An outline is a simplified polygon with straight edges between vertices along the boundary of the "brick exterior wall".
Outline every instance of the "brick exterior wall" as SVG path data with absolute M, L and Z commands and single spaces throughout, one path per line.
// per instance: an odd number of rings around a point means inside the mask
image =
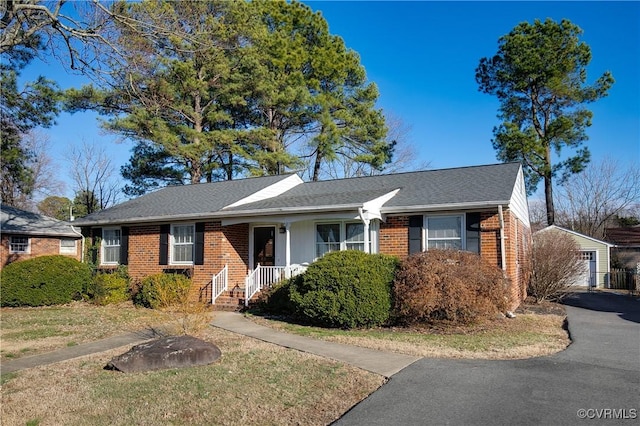
M 36 236 L 27 236 L 30 240 L 30 253 L 10 253 L 10 235 L 4 234 L 1 236 L 0 249 L 0 270 L 5 266 L 13 262 L 30 259 L 41 256 L 54 255 L 64 255 L 74 258 L 79 261 L 81 260 L 81 239 L 76 240 L 76 255 L 60 253 L 60 239 L 56 237 Z
M 191 300 L 211 301 L 211 280 L 213 275 L 219 272 L 227 264 L 229 268 L 229 289 L 235 286 L 244 287 L 244 279 L 247 274 L 247 267 L 249 256 L 248 238 L 249 232 L 249 224 L 242 224 L 222 227 L 220 222 L 205 223 L 204 240 L 204 257 L 205 261 L 203 265 L 160 265 L 160 225 L 133 226 L 129 227 L 128 254 L 128 273 L 134 282 L 142 279 L 148 276 L 163 272 L 181 272 L 192 278 L 193 282 L 190 296 Z M 114 268 L 111 266 L 100 266 L 101 269 Z
M 128 254 L 128 272 L 133 280 L 139 280 L 147 276 L 163 272 L 183 272 L 192 278 L 194 284 L 191 291 L 191 300 L 211 301 L 211 277 L 219 272 L 227 264 L 229 268 L 229 291 L 235 287 L 244 288 L 244 279 L 248 273 L 249 255 L 249 224 L 240 224 L 223 227 L 219 221 L 204 223 L 204 265 L 160 265 L 160 225 L 133 226 L 129 227 Z M 505 234 L 506 273 L 510 281 L 511 306 L 513 310 L 526 296 L 526 284 L 528 279 L 529 269 L 525 261 L 528 257 L 527 251 L 530 247 L 531 231 L 507 209 L 504 210 Z M 397 256 L 402 259 L 409 254 L 409 216 L 389 216 L 386 221 L 380 224 L 379 241 L 379 252 Z M 500 224 L 497 210 L 492 212 L 480 212 L 480 245 L 481 257 L 496 267 L 501 267 L 500 236 Z
M 379 249 L 380 253 L 392 255 L 402 258 L 408 256 L 409 250 L 409 235 L 408 231 L 409 221 L 409 216 L 393 216 L 387 218 L 386 222 L 382 222 L 380 225 L 379 238 Z

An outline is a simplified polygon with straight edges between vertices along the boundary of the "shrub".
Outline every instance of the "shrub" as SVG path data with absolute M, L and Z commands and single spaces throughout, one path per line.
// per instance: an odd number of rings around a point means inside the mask
M 499 268 L 487 264 L 477 255 L 469 252 L 435 249 L 409 256 L 401 265 L 394 281 L 394 297 L 395 307 L 394 312 L 398 321 L 406 324 L 443 322 L 466 324 L 495 314 L 506 309 L 508 300 L 507 283 Z
M 84 289 L 91 280 L 91 267 L 67 256 L 54 255 L 39 257 L 10 264 L 3 268 L 0 279 L 2 283 L 2 290 L 0 294 L 0 305 L 5 306 L 42 306 L 68 303 L 75 299 L 80 299 Z
M 257 306 L 261 311 L 274 314 L 292 315 L 295 311 L 295 307 L 291 300 L 290 294 L 291 282 L 297 278 L 295 276 L 294 278 L 282 281 L 267 289 L 259 293 Z
M 295 312 L 300 318 L 314 325 L 348 328 L 381 325 L 389 319 L 391 307 L 391 285 L 397 264 L 396 257 L 368 254 L 358 251 L 342 251 L 329 253 L 311 265 L 304 274 L 298 276 L 291 280 L 289 292 Z
M 134 304 L 154 309 L 159 309 L 166 308 L 173 305 L 186 303 L 191 285 L 191 280 L 182 274 L 159 273 L 154 275 L 149 276 L 141 280 L 138 290 L 134 297 Z
M 537 303 L 550 299 L 559 300 L 571 291 L 570 287 L 574 283 L 575 277 L 582 273 L 584 265 L 577 255 L 580 249 L 576 241 L 569 234 L 549 229 L 534 234 L 531 252 L 532 272 L 528 288 L 528 294 L 535 298 Z
M 87 290 L 87 295 L 91 302 L 98 305 L 104 305 L 123 302 L 130 299 L 129 279 L 126 267 L 122 267 L 113 271 L 106 271 L 98 272 L 93 278 Z

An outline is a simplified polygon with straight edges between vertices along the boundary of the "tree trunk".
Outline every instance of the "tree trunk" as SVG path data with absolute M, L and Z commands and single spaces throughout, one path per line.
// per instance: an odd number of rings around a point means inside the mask
M 322 157 L 320 152 L 318 151 L 316 155 L 313 172 L 312 182 L 316 182 L 319 180 L 319 176 L 321 165 Z
M 544 174 L 544 181 L 545 195 L 547 218 L 547 225 L 550 226 L 554 224 L 555 220 L 555 211 L 553 199 L 552 170 L 550 155 L 550 149 L 551 148 L 547 147 L 547 151 L 546 166 Z

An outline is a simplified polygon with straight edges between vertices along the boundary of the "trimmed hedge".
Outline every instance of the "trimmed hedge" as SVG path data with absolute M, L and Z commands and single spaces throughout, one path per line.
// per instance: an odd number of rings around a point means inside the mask
M 411 255 L 402 263 L 397 273 L 394 283 L 395 315 L 398 322 L 408 324 L 445 322 L 467 324 L 484 317 L 489 317 L 506 310 L 508 301 L 507 281 L 503 276 L 500 269 L 485 262 L 477 255 L 469 252 L 449 250 L 432 250 Z
M 388 322 L 391 310 L 391 285 L 398 262 L 395 257 L 377 254 L 367 254 L 363 252 L 349 250 L 329 253 L 309 266 L 305 273 L 293 278 L 289 283 L 289 294 L 295 314 L 304 321 L 314 325 L 345 328 L 378 326 Z M 278 303 L 283 303 L 281 296 Z M 285 302 L 284 307 L 289 306 Z
M 168 273 L 160 273 L 146 277 L 140 281 L 139 288 L 133 298 L 134 304 L 145 307 L 155 309 L 160 309 L 185 302 L 188 296 L 191 285 L 191 280 L 182 274 Z
M 20 306 L 42 306 L 62 304 L 81 299 L 83 291 L 91 280 L 92 272 L 90 266 L 67 256 L 55 255 L 51 256 L 43 256 L 10 264 L 3 268 L 0 277 L 2 285 L 0 296 L 0 305 L 13 307 Z

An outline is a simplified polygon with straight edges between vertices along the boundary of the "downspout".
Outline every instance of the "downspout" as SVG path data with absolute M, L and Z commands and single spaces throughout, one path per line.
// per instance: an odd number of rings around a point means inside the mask
M 81 241 L 81 262 L 84 263 L 85 257 L 85 238 L 79 230 L 78 232 L 72 224 L 71 227 L 72 231 L 81 237 L 80 239 Z
M 500 241 L 501 263 L 504 278 L 507 278 L 507 274 L 505 244 L 505 234 L 504 230 L 505 228 L 503 210 L 502 205 L 498 205 L 498 210 L 500 229 Z M 514 318 L 515 314 L 508 310 L 505 314 L 507 318 Z
M 506 277 L 506 257 L 505 248 L 504 219 L 502 205 L 498 205 L 498 210 L 500 229 L 500 244 L 501 260 L 501 264 L 504 276 Z
M 359 216 L 362 221 L 364 225 L 364 243 L 365 253 L 370 253 L 370 249 L 369 232 L 370 219 L 366 219 L 364 216 L 363 208 L 359 206 L 358 210 Z

